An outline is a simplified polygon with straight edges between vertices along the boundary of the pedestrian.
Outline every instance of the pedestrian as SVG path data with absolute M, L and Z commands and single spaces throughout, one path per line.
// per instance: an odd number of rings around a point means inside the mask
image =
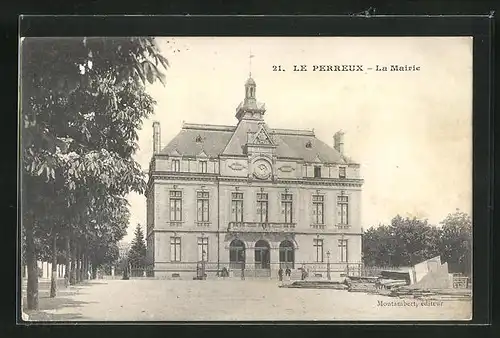
M 243 265 L 242 264 L 241 273 L 241 279 L 244 280 L 245 280 L 245 270 Z
M 283 281 L 283 269 L 280 267 L 278 271 L 278 273 L 279 281 Z
M 91 279 L 91 275 L 90 270 L 87 270 L 88 281 L 89 280 Z
M 302 267 L 301 270 L 302 270 L 301 279 L 304 280 L 307 278 L 307 271 L 305 267 Z
M 288 266 L 285 271 L 285 273 L 287 277 L 291 277 L 291 270 Z

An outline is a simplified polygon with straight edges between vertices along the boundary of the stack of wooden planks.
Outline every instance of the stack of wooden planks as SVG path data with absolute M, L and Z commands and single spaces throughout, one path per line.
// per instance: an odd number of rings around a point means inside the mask
M 408 297 L 424 299 L 435 300 L 470 300 L 472 296 L 470 289 L 424 289 L 404 287 L 400 287 L 391 291 L 390 296 L 395 297 Z
M 296 288 L 317 289 L 330 289 L 343 290 L 347 289 L 347 285 L 343 283 L 335 281 L 296 281 L 290 284 L 285 284 L 279 285 L 279 287 L 284 288 Z

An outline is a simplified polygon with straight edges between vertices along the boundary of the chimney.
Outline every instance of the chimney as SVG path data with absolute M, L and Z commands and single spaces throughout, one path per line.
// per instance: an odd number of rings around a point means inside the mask
M 160 129 L 160 124 L 158 121 L 154 121 L 153 124 L 153 152 L 154 154 L 158 154 L 160 152 L 161 148 Z
M 344 132 L 341 130 L 338 131 L 338 132 L 334 134 L 334 148 L 342 155 L 344 155 Z

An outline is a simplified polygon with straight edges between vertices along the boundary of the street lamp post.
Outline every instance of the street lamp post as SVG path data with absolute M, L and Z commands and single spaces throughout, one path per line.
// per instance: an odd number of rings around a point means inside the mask
M 326 255 L 327 255 L 327 279 L 330 280 L 331 280 L 330 267 L 330 251 L 328 251 Z

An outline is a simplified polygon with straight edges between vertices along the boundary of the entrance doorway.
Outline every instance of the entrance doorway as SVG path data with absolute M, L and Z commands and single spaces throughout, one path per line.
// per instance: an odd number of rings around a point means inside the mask
M 285 240 L 280 243 L 279 249 L 279 253 L 280 267 L 284 269 L 288 268 L 293 269 L 294 267 L 294 247 L 292 242 L 288 240 Z
M 235 239 L 230 244 L 229 252 L 230 264 L 230 269 L 235 269 L 239 270 L 245 268 L 245 245 L 241 240 Z
M 268 242 L 264 240 L 260 240 L 255 243 L 255 268 L 258 269 L 270 269 L 270 246 Z

